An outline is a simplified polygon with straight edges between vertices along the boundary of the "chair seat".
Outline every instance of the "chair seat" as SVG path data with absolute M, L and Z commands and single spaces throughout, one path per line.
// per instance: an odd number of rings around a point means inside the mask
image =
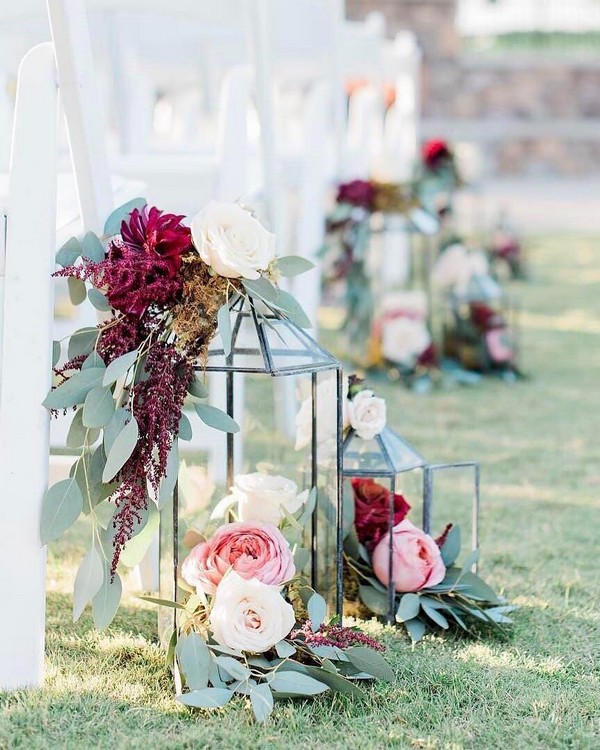
M 59 173 L 57 179 L 57 236 L 56 243 L 58 248 L 71 236 L 80 234 L 82 230 L 75 183 L 73 175 L 69 173 Z M 129 180 L 114 174 L 112 181 L 114 205 L 119 206 L 138 196 L 143 195 L 144 189 L 144 183 L 139 180 Z M 8 213 L 8 174 L 0 174 L 0 213 Z

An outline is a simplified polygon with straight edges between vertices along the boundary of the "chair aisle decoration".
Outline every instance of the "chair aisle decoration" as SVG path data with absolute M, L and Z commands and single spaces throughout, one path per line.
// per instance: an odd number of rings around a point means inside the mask
M 345 517 L 344 536 L 345 611 L 363 617 L 375 614 L 390 623 L 403 624 L 413 641 L 417 642 L 431 629 L 456 627 L 468 633 L 474 632 L 474 625 L 503 625 L 512 622 L 507 616 L 513 609 L 475 574 L 479 557 L 479 465 L 473 461 L 432 465 L 403 438 L 388 427 L 386 403 L 365 386 L 362 380 L 352 376 L 347 383 L 347 399 L 345 405 L 343 463 Z M 460 527 L 449 524 L 437 539 L 430 535 L 434 497 L 434 474 L 455 469 L 472 471 L 474 480 L 472 495 L 472 549 L 460 566 L 456 563 L 461 551 Z M 423 470 L 423 531 L 406 518 L 411 507 L 398 489 L 399 477 L 416 470 Z
M 91 527 L 90 544 L 76 575 L 73 608 L 75 621 L 90 602 L 96 626 L 105 627 L 114 618 L 121 596 L 120 564 L 138 558 L 154 537 L 161 508 L 178 529 L 178 439 L 189 440 L 193 429 L 182 408 L 190 400 L 203 423 L 228 434 L 228 472 L 232 493 L 212 515 L 223 519 L 207 539 L 190 530 L 186 540 L 193 547 L 178 573 L 179 538 L 175 532 L 165 550 L 172 601 L 154 600 L 178 613 L 169 651 L 179 702 L 201 708 L 224 706 L 236 693 L 248 696 L 257 721 L 267 721 L 275 698 L 316 695 L 327 690 L 361 693 L 348 678 L 392 678 L 379 644 L 357 630 L 327 618 L 327 601 L 310 586 L 319 586 L 321 570 L 328 567 L 325 586 L 334 587 L 338 612 L 342 601 L 342 503 L 339 467 L 339 445 L 341 434 L 342 379 L 339 365 L 302 330 L 311 324 L 294 298 L 277 287 L 277 279 L 306 271 L 311 265 L 300 257 L 275 257 L 275 239 L 248 210 L 236 204 L 211 202 L 185 226 L 182 216 L 165 214 L 139 199 L 113 213 L 106 222 L 102 239 L 89 232 L 81 242 L 73 237 L 59 251 L 57 276 L 67 278 L 74 302 L 88 301 L 107 316 L 97 327 L 78 330 L 70 337 L 67 362 L 59 363 L 60 346 L 55 342 L 55 384 L 43 404 L 56 415 L 74 409 L 68 444 L 81 450 L 68 478 L 50 487 L 42 503 L 41 542 L 57 539 L 84 513 Z M 240 429 L 233 419 L 234 375 L 242 372 L 278 375 L 311 374 L 312 392 L 309 413 L 311 458 L 304 466 L 307 491 L 298 494 L 293 480 L 256 473 L 234 477 L 233 434 Z M 319 486 L 317 431 L 317 375 L 324 370 L 334 371 L 334 419 L 327 425 L 331 439 L 329 494 Z M 204 403 L 208 394 L 198 373 L 211 370 L 224 373 L 227 380 L 227 411 Z M 318 561 L 321 535 L 337 531 L 322 565 Z M 328 505 L 327 524 L 318 519 L 322 496 Z M 310 526 L 307 551 L 302 544 L 303 525 Z M 263 500 L 281 498 L 269 507 Z

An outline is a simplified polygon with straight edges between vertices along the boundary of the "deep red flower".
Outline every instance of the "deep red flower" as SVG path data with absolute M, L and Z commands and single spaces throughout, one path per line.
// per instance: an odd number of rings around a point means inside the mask
M 503 317 L 500 313 L 483 302 L 474 301 L 470 303 L 470 314 L 471 320 L 478 330 L 484 333 L 495 329 L 504 328 L 505 324 Z
M 494 238 L 492 245 L 492 251 L 495 256 L 503 259 L 510 263 L 518 260 L 521 254 L 521 247 L 519 242 L 516 238 L 506 234 L 500 234 Z
M 417 365 L 426 368 L 431 368 L 436 367 L 438 363 L 438 359 L 437 350 L 435 344 L 431 343 L 419 356 L 417 360 Z
M 355 509 L 355 527 L 359 541 L 370 549 L 389 531 L 390 497 L 390 490 L 384 486 L 377 483 L 372 478 L 352 478 L 351 483 L 354 495 Z M 401 494 L 394 494 L 394 526 L 402 521 L 410 511 L 410 506 Z
M 141 317 L 151 304 L 162 305 L 174 301 L 181 291 L 182 281 L 173 271 L 173 257 L 164 259 L 154 253 L 142 253 L 137 250 L 132 250 L 130 246 L 113 242 L 110 246 L 107 260 L 99 264 L 100 277 L 95 285 L 106 287 L 106 295 L 111 307 L 126 314 Z
M 340 184 L 338 188 L 337 203 L 347 203 L 356 206 L 372 210 L 375 197 L 375 189 L 373 185 L 370 181 L 360 180 L 355 180 L 350 182 Z
M 446 141 L 441 139 L 431 139 L 422 145 L 422 158 L 426 167 L 432 170 L 436 170 L 442 166 L 444 162 L 452 159 L 453 155 Z
M 180 224 L 184 216 L 164 213 L 155 207 L 144 206 L 141 210 L 135 208 L 131 213 L 128 221 L 123 221 L 121 225 L 121 237 L 125 246 L 132 250 L 146 253 L 153 259 L 159 259 L 165 262 L 171 276 L 175 275 L 181 267 L 181 257 L 191 246 L 191 233 L 189 228 Z
M 435 542 L 440 549 L 443 547 L 447 539 L 449 532 L 453 527 L 453 523 L 448 523 L 445 528 L 441 535 L 435 539 Z

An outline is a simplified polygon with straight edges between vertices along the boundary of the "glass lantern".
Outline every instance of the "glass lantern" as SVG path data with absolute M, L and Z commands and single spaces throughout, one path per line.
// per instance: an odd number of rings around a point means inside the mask
M 395 623 L 397 593 L 393 582 L 393 531 L 395 511 L 395 496 L 399 481 L 399 477 L 418 470 L 422 472 L 422 526 L 427 535 L 431 533 L 434 499 L 434 484 L 436 475 L 442 472 L 451 473 L 455 470 L 472 470 L 471 503 L 471 526 L 472 548 L 477 550 L 479 543 L 480 472 L 478 462 L 464 462 L 432 464 L 405 439 L 386 426 L 382 432 L 369 440 L 362 439 L 352 428 L 347 434 L 343 444 L 343 460 L 342 475 L 344 480 L 355 478 L 368 478 L 380 481 L 389 491 L 389 519 L 388 523 L 389 545 L 387 599 L 387 612 L 385 616 L 388 623 Z M 345 491 L 348 485 L 344 484 Z
M 221 446 L 223 479 L 214 481 L 223 498 L 233 486 L 237 473 L 270 471 L 278 475 L 283 474 L 298 491 L 316 491 L 317 502 L 300 545 L 308 550 L 309 558 L 302 570 L 312 587 L 324 596 L 332 609 L 341 615 L 343 576 L 343 522 L 341 465 L 343 384 L 341 364 L 302 329 L 265 302 L 249 296 L 237 298 L 230 306 L 231 347 L 228 353 L 218 333 L 211 342 L 206 361 L 195 366 L 196 373 L 206 374 L 211 390 L 211 404 L 220 399 L 227 414 L 241 423 L 240 433 L 223 433 L 203 425 L 202 436 L 212 448 Z M 180 588 L 180 565 L 197 535 L 211 524 L 212 501 L 189 504 L 187 495 L 198 491 L 185 492 L 181 476 L 174 489 L 172 502 L 162 511 L 160 541 L 160 598 L 180 602 L 185 592 Z M 318 450 L 317 433 L 319 429 L 318 386 L 324 378 L 333 379 L 331 384 L 337 396 L 331 425 L 332 445 L 326 461 Z M 308 421 L 304 451 L 297 450 L 295 429 L 296 395 L 303 387 L 307 401 Z M 177 624 L 176 609 L 160 608 L 159 628 L 163 641 Z

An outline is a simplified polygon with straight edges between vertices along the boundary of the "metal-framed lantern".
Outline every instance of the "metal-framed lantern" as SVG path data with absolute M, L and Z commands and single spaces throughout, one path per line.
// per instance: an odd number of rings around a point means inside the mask
M 404 438 L 386 426 L 380 433 L 367 440 L 360 437 L 353 429 L 349 430 L 344 439 L 342 472 L 343 480 L 358 478 L 383 480 L 389 487 L 389 505 L 388 528 L 389 542 L 387 600 L 386 620 L 390 624 L 395 622 L 396 608 L 396 594 L 393 577 L 393 532 L 395 513 L 395 496 L 398 483 L 398 477 L 409 472 L 422 471 L 422 526 L 425 533 L 430 534 L 431 530 L 434 501 L 434 478 L 438 473 L 455 469 L 472 470 L 473 480 L 471 506 L 471 532 L 473 550 L 479 547 L 480 479 L 480 467 L 478 462 L 468 461 L 432 464 Z
M 256 297 L 248 295 L 233 300 L 229 307 L 230 345 L 226 347 L 220 334 L 215 336 L 209 347 L 207 360 L 194 366 L 197 373 L 211 373 L 211 379 L 224 377 L 225 410 L 232 419 L 240 407 L 238 381 L 245 376 L 256 377 L 268 376 L 277 379 L 303 376 L 308 378 L 311 404 L 309 446 L 298 467 L 298 452 L 292 451 L 300 481 L 308 491 L 316 488 L 322 473 L 317 446 L 318 416 L 317 399 L 319 378 L 323 374 L 334 377 L 337 396 L 333 451 L 328 463 L 328 484 L 325 493 L 321 491 L 310 521 L 305 545 L 310 552 L 309 575 L 311 586 L 329 600 L 340 615 L 342 608 L 343 566 L 342 546 L 343 542 L 343 501 L 341 467 L 342 453 L 342 416 L 343 392 L 342 365 L 303 329 L 284 316 L 276 307 Z M 161 562 L 160 593 L 161 599 L 180 602 L 182 594 L 179 584 L 180 568 L 180 547 L 185 531 L 182 516 L 180 490 L 178 482 L 174 489 L 172 501 L 161 513 L 160 558 Z M 236 441 L 243 440 L 243 428 L 238 434 L 211 432 L 211 440 L 226 440 L 227 489 L 232 487 L 236 471 Z M 161 607 L 158 626 L 162 634 L 177 624 L 177 609 L 166 611 Z M 333 543 L 336 551 L 332 559 L 321 554 L 323 532 L 336 534 Z M 329 519 L 334 518 L 334 524 L 325 528 L 318 518 L 325 512 Z M 259 396 L 259 408 L 263 411 L 267 408 Z M 293 397 L 293 391 L 284 390 L 284 397 Z M 327 509 L 320 506 L 325 502 L 329 505 Z M 327 576 L 320 575 L 325 568 Z
M 443 305 L 441 330 L 442 340 L 441 349 L 444 355 L 457 360 L 464 368 L 485 374 L 496 373 L 512 380 L 520 375 L 520 305 L 518 299 L 501 291 L 494 280 L 489 279 L 493 287 L 488 290 L 480 286 L 481 279 L 462 295 L 448 294 Z

